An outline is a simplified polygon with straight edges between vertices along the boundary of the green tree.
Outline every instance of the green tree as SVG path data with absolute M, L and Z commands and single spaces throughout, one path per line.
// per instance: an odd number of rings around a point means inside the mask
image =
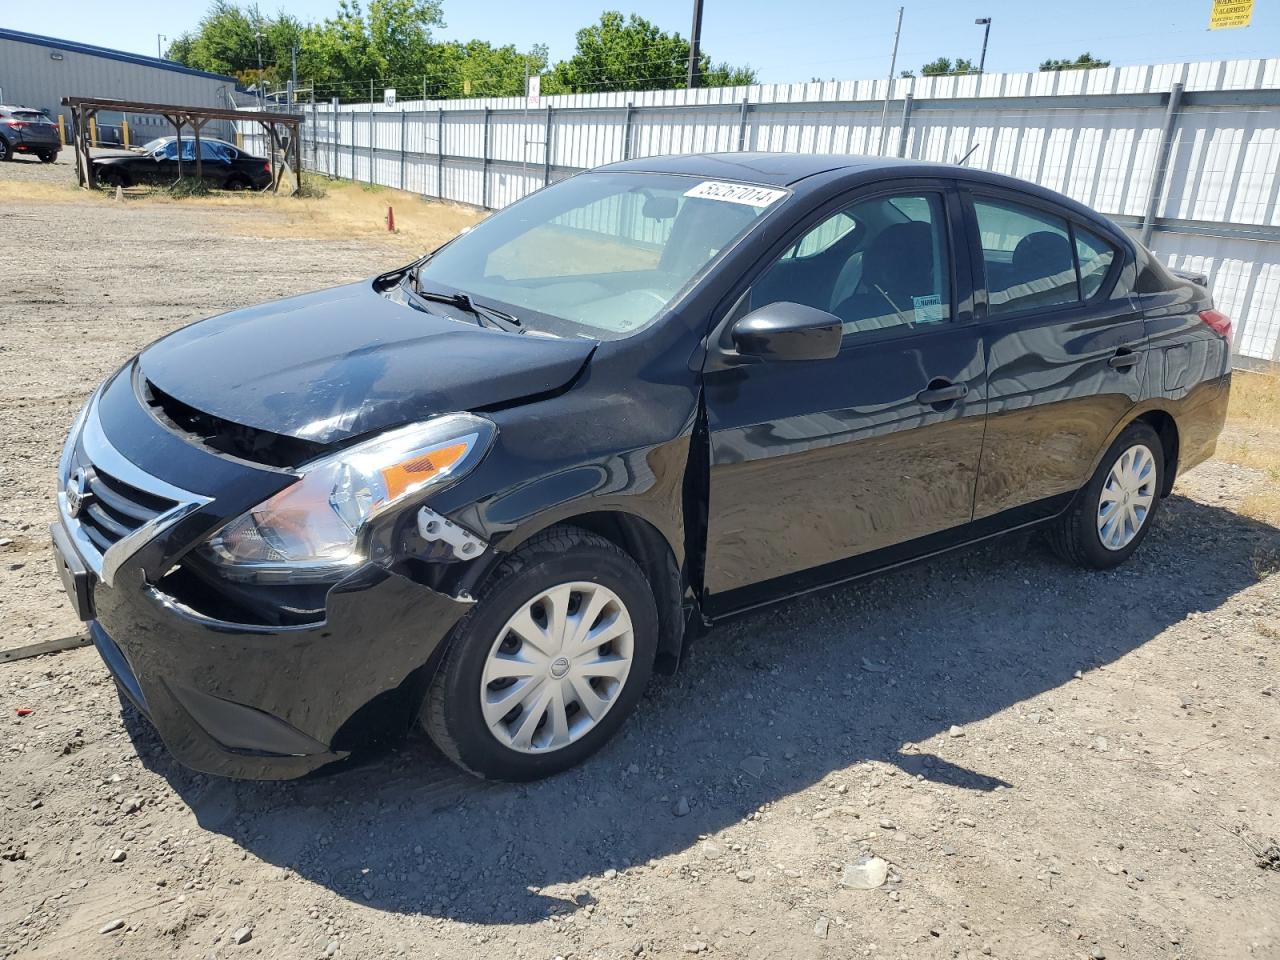
M 546 46 L 536 45 L 527 52 L 521 52 L 513 45 L 495 47 L 486 41 L 473 40 L 465 42 L 452 41 L 438 45 L 433 52 L 433 73 L 426 78 L 429 96 L 442 98 L 504 96 L 523 94 L 526 75 L 541 75 L 547 68 L 548 54 Z M 549 93 L 548 84 L 543 83 L 543 93 Z
M 678 34 L 667 34 L 642 18 L 609 11 L 597 24 L 578 32 L 578 50 L 573 57 L 550 70 L 546 46 L 537 44 L 524 51 L 512 45 L 498 47 L 481 40 L 437 42 L 432 31 L 444 26 L 440 0 L 365 0 L 338 0 L 334 15 L 316 23 L 304 23 L 286 14 L 265 17 L 256 4 L 241 6 L 229 0 L 215 0 L 195 29 L 170 43 L 169 58 L 193 67 L 234 76 L 246 85 L 264 82 L 278 89 L 290 78 L 292 53 L 296 50 L 299 84 L 315 83 L 317 97 L 362 100 L 386 86 L 396 87 L 406 99 L 424 89 L 431 97 L 508 96 L 523 94 L 526 74 L 540 75 L 544 94 L 684 86 L 689 46 Z M 713 62 L 704 53 L 699 62 L 706 85 L 737 85 L 755 82 L 754 70 Z
M 920 71 L 922 76 L 964 75 L 977 72 L 971 60 L 960 57 L 953 62 L 948 58 L 940 57 L 935 60 L 922 66 Z
M 650 89 L 682 88 L 686 86 L 690 43 L 677 33 L 667 33 L 646 19 L 635 14 L 625 18 L 620 11 L 605 11 L 597 23 L 577 31 L 575 55 L 556 65 L 552 73 L 555 88 L 570 92 L 634 91 Z M 698 61 L 704 85 L 736 85 L 756 82 L 755 72 L 749 67 L 735 67 L 725 63 L 714 64 L 703 52 Z
M 1096 60 L 1089 51 L 1080 55 L 1074 60 L 1049 59 L 1044 61 L 1040 64 L 1039 70 L 1043 72 L 1052 71 L 1104 68 L 1110 66 L 1110 61 Z

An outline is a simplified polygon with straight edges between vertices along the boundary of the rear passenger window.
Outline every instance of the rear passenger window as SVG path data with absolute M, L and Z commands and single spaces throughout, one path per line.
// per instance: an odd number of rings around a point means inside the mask
M 974 206 L 981 238 L 989 298 L 989 315 L 998 316 L 1028 309 L 1076 302 L 1080 299 L 1075 261 L 1066 220 L 1019 204 L 975 198 Z
M 1115 249 L 1106 241 L 1089 231 L 1077 226 L 1074 231 L 1083 299 L 1088 300 L 1099 290 L 1115 258 Z

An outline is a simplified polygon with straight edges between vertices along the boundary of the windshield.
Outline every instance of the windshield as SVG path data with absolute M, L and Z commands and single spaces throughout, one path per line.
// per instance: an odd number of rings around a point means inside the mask
M 155 151 L 165 144 L 167 138 L 163 137 L 152 139 L 140 148 L 144 153 L 150 153 Z
M 49 117 L 41 112 L 30 110 L 14 110 L 12 113 L 13 118 L 18 120 L 30 122 L 51 122 Z
M 717 255 L 787 194 L 785 190 L 674 175 L 610 173 L 585 173 L 543 190 L 496 214 L 433 255 L 418 271 L 418 289 L 460 291 L 519 316 L 525 325 L 552 333 L 616 340 L 634 333 L 652 322 Z

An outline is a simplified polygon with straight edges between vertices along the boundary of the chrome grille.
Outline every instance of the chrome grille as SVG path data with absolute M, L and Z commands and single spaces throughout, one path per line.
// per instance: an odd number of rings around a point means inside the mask
M 85 473 L 87 495 L 77 517 L 85 534 L 102 554 L 137 530 L 178 505 L 176 501 L 148 493 L 111 475 L 98 465 L 80 464 Z
M 61 521 L 87 565 L 109 587 L 118 568 L 141 548 L 189 514 L 210 502 L 210 498 L 191 493 L 152 476 L 124 457 L 110 444 L 100 426 L 96 394 L 86 409 L 79 435 L 70 437 L 59 477 L 58 505 Z

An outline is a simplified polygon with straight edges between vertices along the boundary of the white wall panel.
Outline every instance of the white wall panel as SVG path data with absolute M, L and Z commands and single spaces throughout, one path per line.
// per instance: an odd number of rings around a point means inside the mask
M 1165 107 L 1156 102 L 1126 103 L 1117 97 L 1166 93 L 1178 81 L 1190 92 L 1280 89 L 1279 59 L 1132 66 L 1099 70 L 894 79 L 881 150 L 882 99 L 891 84 L 883 79 L 544 97 L 536 109 L 515 98 L 342 105 L 336 118 L 326 104 L 307 114 L 306 137 L 316 145 L 303 156 L 315 169 L 468 203 L 500 207 L 573 172 L 624 159 L 658 155 L 739 150 L 897 154 L 902 132 L 903 96 L 913 95 L 903 155 L 920 160 L 955 162 L 968 154 L 967 166 L 1010 174 L 1058 190 L 1107 214 L 1139 220 L 1145 213 L 1164 133 Z M 1168 170 L 1157 215 L 1170 222 L 1158 226 L 1152 245 L 1166 263 L 1210 274 L 1218 304 L 1235 319 L 1241 355 L 1275 358 L 1280 329 L 1280 235 L 1266 232 L 1280 226 L 1280 103 L 1276 100 L 1208 105 L 1184 102 L 1175 120 Z M 1027 98 L 1065 98 L 1061 106 Z M 369 155 L 371 112 L 376 152 Z

